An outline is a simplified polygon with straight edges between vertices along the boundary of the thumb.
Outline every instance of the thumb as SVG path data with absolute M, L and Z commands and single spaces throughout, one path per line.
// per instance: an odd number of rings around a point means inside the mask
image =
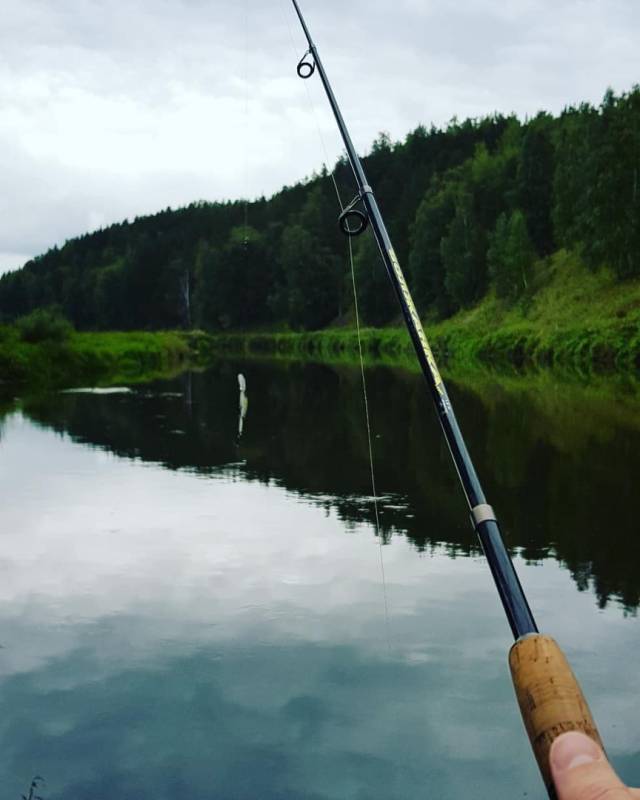
M 553 743 L 550 753 L 550 761 L 552 776 L 559 800 L 623 800 L 628 800 L 636 796 L 620 780 L 612 769 L 601 748 L 585 734 L 574 731 L 560 735 Z

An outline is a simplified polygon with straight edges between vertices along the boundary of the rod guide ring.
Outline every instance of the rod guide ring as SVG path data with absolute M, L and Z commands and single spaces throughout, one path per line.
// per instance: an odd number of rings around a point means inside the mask
M 368 215 L 358 209 L 347 207 L 340 215 L 338 220 L 341 231 L 346 235 L 350 237 L 354 237 L 362 234 L 367 227 L 369 222 Z M 350 221 L 355 223 L 355 227 L 351 226 Z
M 314 74 L 316 67 L 315 58 L 314 60 L 310 50 L 308 50 L 299 61 L 296 70 L 299 77 L 303 79 L 308 79 Z M 307 59 L 311 56 L 310 60 Z

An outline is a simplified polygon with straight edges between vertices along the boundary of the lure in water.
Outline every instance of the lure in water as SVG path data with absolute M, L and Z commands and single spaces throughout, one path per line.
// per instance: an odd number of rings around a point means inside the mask
M 245 417 L 246 417 L 248 406 L 248 398 L 246 392 L 246 380 L 243 374 L 239 373 L 237 377 L 238 378 L 239 396 L 239 414 L 238 425 L 237 444 L 239 444 L 243 433 Z

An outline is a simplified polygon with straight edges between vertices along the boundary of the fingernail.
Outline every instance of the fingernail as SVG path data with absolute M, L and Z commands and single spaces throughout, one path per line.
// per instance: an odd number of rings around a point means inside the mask
M 585 734 L 573 731 L 562 735 L 552 744 L 550 759 L 553 766 L 560 771 L 567 771 L 584 764 L 593 763 L 601 758 L 602 752 L 596 743 Z

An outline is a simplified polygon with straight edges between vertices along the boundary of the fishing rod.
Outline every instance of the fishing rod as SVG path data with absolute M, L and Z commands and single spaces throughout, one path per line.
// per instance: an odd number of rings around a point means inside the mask
M 601 745 L 599 734 L 581 689 L 561 649 L 551 637 L 540 634 L 511 559 L 504 544 L 493 508 L 488 504 L 457 421 L 447 392 L 386 228 L 374 194 L 352 141 L 317 49 L 297 1 L 291 0 L 308 44 L 308 49 L 297 64 L 297 74 L 304 79 L 310 78 L 317 70 L 342 137 L 358 189 L 357 196 L 340 212 L 339 225 L 344 234 L 351 237 L 361 235 L 370 224 L 383 262 L 394 289 L 423 374 L 437 410 L 439 421 L 469 506 L 471 521 L 486 557 L 515 641 L 509 652 L 509 663 L 517 699 L 532 748 L 550 797 L 555 797 L 549 764 L 549 752 L 553 740 L 563 732 L 577 730 L 584 732 Z

